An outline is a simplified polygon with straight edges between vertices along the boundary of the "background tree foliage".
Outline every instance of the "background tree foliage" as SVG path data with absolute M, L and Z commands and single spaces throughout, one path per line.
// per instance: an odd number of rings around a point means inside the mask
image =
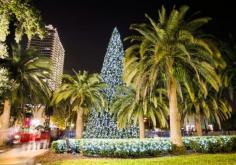
M 44 33 L 44 27 L 41 21 L 41 18 L 38 10 L 31 6 L 29 0 L 0 0 L 0 66 L 1 64 L 0 70 L 5 69 L 9 72 L 8 68 L 2 68 L 6 63 L 6 58 L 13 58 L 13 51 L 11 47 L 14 42 L 19 43 L 24 33 L 30 40 L 34 35 L 38 35 L 39 37 L 43 37 Z M 0 116 L 1 129 L 6 130 L 9 126 L 10 113 L 11 105 L 10 99 L 11 95 L 3 95 L 1 96 L 4 101 L 4 107 L 2 116 Z M 8 85 L 9 83 L 15 80 L 5 78 L 6 74 L 10 75 L 11 73 L 6 73 L 3 71 L 1 71 L 0 74 L 1 79 L 8 81 Z M 9 86 L 0 86 L 1 91 L 0 93 L 4 93 L 8 90 L 13 90 L 13 85 Z M 5 139 L 5 138 L 4 136 L 0 141 L 0 146 Z M 0 84 L 1 85 L 5 85 L 4 84 Z
M 186 13 L 190 10 L 188 6 L 183 6 L 178 9 L 174 8 L 169 13 L 163 6 L 158 13 L 158 19 L 155 20 L 146 15 L 149 23 L 133 24 L 130 28 L 135 31 L 137 35 L 133 35 L 127 38 L 132 45 L 126 49 L 125 64 L 125 72 L 124 76 L 126 84 L 134 84 L 137 92 L 137 99 L 141 99 L 150 97 L 155 89 L 159 87 L 163 87 L 167 89 L 169 102 L 170 130 L 171 141 L 175 146 L 182 147 L 183 145 L 180 129 L 181 129 L 180 120 L 180 112 L 178 109 L 178 105 L 183 97 L 183 87 L 187 84 L 191 84 L 193 80 L 197 83 L 202 93 L 206 96 L 208 91 L 207 87 L 208 83 L 214 90 L 218 91 L 221 85 L 221 81 L 216 71 L 216 67 L 222 63 L 219 63 L 221 56 L 220 52 L 214 44 L 205 38 L 198 34 L 201 27 L 211 20 L 209 17 L 194 17 L 188 18 Z M 188 94 L 191 94 L 191 87 Z
M 105 83 L 103 83 L 99 75 L 97 74 L 89 74 L 89 73 L 85 71 L 83 72 L 75 72 L 75 76 L 68 75 L 64 75 L 63 82 L 62 84 L 54 93 L 52 101 L 52 104 L 58 107 L 63 104 L 67 103 L 68 112 L 73 111 L 77 112 L 76 131 L 76 137 L 78 138 L 82 138 L 84 125 L 84 116 L 90 113 L 91 113 L 92 109 L 94 109 L 101 113 L 102 109 L 106 107 L 106 100 L 104 95 L 102 91 L 105 87 Z
M 11 47 L 10 47 L 13 42 L 14 42 L 11 37 L 15 37 L 14 38 L 16 43 L 19 43 L 22 38 L 23 34 L 27 34 L 25 35 L 30 39 L 31 39 L 33 35 L 37 35 L 42 38 L 44 34 L 44 26 L 43 26 L 39 11 L 31 5 L 29 0 L 0 0 L 0 59 L 3 59 L 7 57 L 12 55 Z M 3 89 L 8 87 L 6 86 L 1 86 L 0 89 L 5 90 Z M 4 74 L 0 74 L 0 77 L 4 77 L 1 79 L 5 79 Z M 7 41 L 7 37 L 11 38 Z M 0 61 L 1 64 L 3 62 L 1 61 Z M 1 73 L 3 72 L 2 70 Z
M 31 5 L 29 0 L 1 0 L 0 3 L 0 28 L 1 26 L 0 35 L 0 39 L 3 43 L 5 41 L 7 36 L 10 32 L 9 29 L 9 25 L 12 23 L 15 29 L 14 32 L 15 40 L 18 44 L 21 39 L 25 33 L 30 40 L 34 35 L 37 35 L 42 38 L 44 34 L 44 27 L 42 23 L 39 11 Z

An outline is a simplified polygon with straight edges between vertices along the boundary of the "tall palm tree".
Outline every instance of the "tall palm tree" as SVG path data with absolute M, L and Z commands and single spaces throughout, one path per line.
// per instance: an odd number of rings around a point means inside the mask
M 131 25 L 131 29 L 137 32 L 139 34 L 133 36 L 127 37 L 133 44 L 126 50 L 124 76 L 126 84 L 134 83 L 137 87 L 137 95 L 144 95 L 141 97 L 147 97 L 151 94 L 153 90 L 159 86 L 164 86 L 168 92 L 170 123 L 170 135 L 172 144 L 178 148 L 184 148 L 180 129 L 180 116 L 178 108 L 178 102 L 177 95 L 178 93 L 181 97 L 182 91 L 180 78 L 188 77 L 189 82 L 193 80 L 189 76 L 194 77 L 204 93 L 207 93 L 206 84 L 209 83 L 215 90 L 219 90 L 220 83 L 221 83 L 219 78 L 215 71 L 215 67 L 217 64 L 214 60 L 213 56 L 220 56 L 220 54 L 216 47 L 207 40 L 198 35 L 196 35 L 199 29 L 211 19 L 207 17 L 191 19 L 186 19 L 185 16 L 190 7 L 184 6 L 178 10 L 174 8 L 170 13 L 167 13 L 164 7 L 159 11 L 159 18 L 155 21 L 147 15 L 146 16 L 150 23 L 137 24 Z
M 231 115 L 232 110 L 231 106 L 228 102 L 229 99 L 233 100 L 233 92 L 235 88 L 234 82 L 232 83 L 235 78 L 236 73 L 234 67 L 235 56 L 233 52 L 234 52 L 234 43 L 231 35 L 230 40 L 231 42 L 225 43 L 227 42 L 216 42 L 215 37 L 211 38 L 212 42 L 215 42 L 224 56 L 218 58 L 214 60 L 217 61 L 219 65 L 217 68 L 217 73 L 219 73 L 222 84 L 218 92 L 214 91 L 209 85 L 208 89 L 207 96 L 205 95 L 199 90 L 199 86 L 193 82 L 191 86 L 187 87 L 186 89 L 190 89 L 192 90 L 187 90 L 189 94 L 189 97 L 185 97 L 185 101 L 189 101 L 191 102 L 185 105 L 189 105 L 189 107 L 185 108 L 183 114 L 189 116 L 189 115 L 194 116 L 197 133 L 198 136 L 202 135 L 202 130 L 201 123 L 202 119 L 217 123 L 221 130 L 221 122 L 228 119 Z M 185 83 L 185 86 L 190 84 Z
M 200 88 L 192 87 L 190 92 L 196 92 L 194 93 L 190 93 L 188 96 L 186 93 L 186 96 L 184 100 L 185 108 L 182 109 L 181 112 L 183 118 L 188 117 L 194 117 L 197 134 L 198 136 L 202 136 L 202 130 L 201 121 L 204 120 L 208 120 L 212 122 L 216 122 L 221 130 L 221 122 L 227 119 L 231 116 L 232 109 L 230 105 L 227 100 L 214 91 L 214 90 L 209 87 L 209 90 L 207 96 L 204 96 L 199 89 Z
M 10 45 L 14 42 L 11 37 L 15 37 L 15 43 L 19 43 L 22 38 L 23 35 L 26 35 L 29 40 L 33 37 L 31 36 L 37 35 L 41 38 L 43 37 L 45 30 L 44 32 L 44 27 L 42 23 L 41 22 L 41 18 L 39 13 L 37 9 L 29 5 L 29 1 L 25 1 L 13 0 L 7 1 L 1 0 L 0 3 L 0 20 L 1 18 L 0 25 L 0 48 L 1 46 L 0 54 L 0 58 L 2 58 L 7 57 L 9 53 L 11 57 L 12 55 L 12 51 Z M 4 128 L 8 128 L 9 123 L 8 122 L 9 116 L 10 118 L 9 112 L 11 105 L 11 104 L 10 100 L 5 100 L 4 105 L 4 112 L 1 117 L 0 120 L 3 124 L 2 126 L 4 130 Z M 12 39 L 7 40 L 8 37 Z M 1 72 L 0 76 L 2 76 Z
M 166 104 L 166 92 L 162 89 L 160 89 L 156 90 L 157 94 L 149 99 L 143 100 L 137 100 L 136 97 L 136 93 L 134 89 L 126 87 L 124 87 L 119 89 L 116 95 L 117 95 L 113 101 L 111 108 L 111 112 L 117 119 L 117 123 L 118 127 L 123 128 L 128 127 L 133 120 L 135 124 L 139 123 L 139 126 L 140 138 L 145 138 L 145 130 L 144 117 L 150 118 L 152 122 L 154 127 L 156 127 L 157 123 L 161 127 L 166 127 L 167 125 L 167 120 L 166 120 L 168 113 L 168 107 Z
M 44 104 L 49 97 L 50 91 L 46 82 L 49 78 L 50 72 L 50 58 L 41 56 L 37 53 L 31 50 L 23 50 L 19 47 L 13 47 L 13 51 L 12 55 L 4 59 L 1 59 L 0 67 L 6 68 L 9 73 L 9 77 L 11 84 L 11 89 L 5 92 L 4 97 L 4 108 L 2 118 L 2 129 L 6 129 L 9 127 L 9 123 L 11 106 L 13 104 L 20 106 L 22 111 L 26 104 Z
M 23 50 L 19 47 L 15 48 L 13 48 L 13 52 L 12 59 L 10 56 L 10 60 L 13 62 L 10 61 L 9 65 L 6 63 L 7 68 L 9 68 L 9 72 L 11 73 L 13 81 L 15 87 L 12 93 L 12 101 L 16 102 L 17 100 L 18 102 L 20 97 L 21 98 L 20 102 L 22 105 L 26 103 L 39 104 L 46 104 L 48 101 L 50 97 L 51 93 L 50 89 L 48 85 L 48 82 L 50 78 L 51 68 L 51 62 L 50 57 L 43 56 L 33 50 Z
M 106 106 L 106 102 L 105 97 L 102 91 L 102 89 L 106 86 L 105 84 L 101 82 L 101 77 L 97 74 L 88 74 L 88 72 L 84 71 L 83 72 L 79 71 L 73 76 L 68 75 L 64 75 L 63 82 L 61 86 L 56 90 L 52 100 L 52 104 L 57 105 L 61 103 L 59 102 L 65 101 L 69 102 L 72 111 L 76 111 L 77 113 L 76 128 L 76 137 L 78 138 L 82 138 L 83 128 L 84 128 L 83 117 L 84 115 L 90 113 L 93 108 L 98 111 L 99 111 L 103 110 L 101 109 Z
M 202 119 L 217 123 L 221 130 L 221 122 L 227 119 L 231 116 L 232 108 L 228 102 L 228 98 L 233 99 L 233 93 L 234 85 L 232 81 L 236 72 L 234 71 L 233 66 L 234 57 L 233 50 L 233 46 L 229 44 L 222 42 L 218 43 L 214 36 L 208 39 L 210 40 L 215 44 L 219 47 L 220 51 L 222 52 L 223 56 L 214 57 L 215 62 L 219 64 L 216 70 L 220 77 L 222 83 L 220 87 L 218 93 L 208 85 L 207 89 L 208 89 L 207 93 L 203 94 L 201 90 L 199 90 L 199 86 L 193 81 L 190 86 L 190 83 L 183 83 L 185 86 L 189 95 L 185 97 L 185 101 L 189 101 L 192 103 L 188 103 L 189 107 L 186 108 L 184 114 L 186 115 L 190 115 L 194 116 L 195 120 L 195 124 L 198 136 L 202 136 L 202 130 L 201 123 Z

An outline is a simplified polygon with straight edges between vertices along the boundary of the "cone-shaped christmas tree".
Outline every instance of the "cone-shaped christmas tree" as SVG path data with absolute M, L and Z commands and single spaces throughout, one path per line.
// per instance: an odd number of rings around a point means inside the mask
M 101 72 L 101 76 L 104 82 L 107 83 L 108 87 L 106 90 L 104 90 L 105 93 L 109 102 L 110 104 L 115 93 L 116 87 L 121 86 L 123 83 L 122 78 L 123 64 L 123 60 L 124 54 L 123 45 L 118 31 L 116 27 L 113 31 L 107 50 L 104 60 L 103 66 Z M 131 125 L 132 126 L 126 129 L 121 129 L 117 128 L 116 121 L 114 121 L 113 117 L 112 119 L 109 113 L 104 111 L 103 113 L 96 113 L 94 110 L 89 117 L 88 120 L 84 136 L 86 138 L 131 138 L 138 137 L 138 130 L 135 126 Z

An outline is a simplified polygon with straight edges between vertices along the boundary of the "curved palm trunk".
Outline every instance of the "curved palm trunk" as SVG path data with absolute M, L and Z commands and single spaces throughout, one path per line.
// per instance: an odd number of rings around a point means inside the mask
M 0 117 L 1 121 L 0 119 L 0 130 L 1 134 L 0 141 L 0 145 L 1 145 L 6 141 L 7 135 L 7 129 L 9 128 L 10 116 L 11 104 L 10 99 L 9 101 L 8 99 L 4 101 L 4 108 L 3 113 Z
M 77 113 L 76 130 L 76 138 L 81 139 L 82 138 L 83 128 L 83 109 L 79 109 L 79 111 Z
M 146 138 L 145 137 L 145 129 L 144 118 L 143 114 L 139 116 L 139 125 L 140 139 Z
M 199 105 L 196 105 L 195 108 L 196 108 L 195 123 L 197 134 L 197 136 L 202 136 L 202 131 L 201 120 L 200 109 Z
M 177 103 L 177 90 L 176 83 L 173 79 L 170 81 L 169 88 L 169 102 L 170 120 L 170 136 L 172 144 L 176 145 L 178 147 L 183 147 L 183 143 L 182 139 L 180 123 L 180 114 L 178 110 Z

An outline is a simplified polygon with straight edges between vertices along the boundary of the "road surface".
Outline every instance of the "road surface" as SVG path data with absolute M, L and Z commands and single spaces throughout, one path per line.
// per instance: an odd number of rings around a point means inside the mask
M 0 165 L 33 165 L 34 163 L 34 158 L 39 155 L 43 154 L 48 151 L 48 149 L 30 150 L 23 149 L 22 147 L 16 147 L 18 148 L 13 148 L 5 152 L 1 153 L 0 154 Z

